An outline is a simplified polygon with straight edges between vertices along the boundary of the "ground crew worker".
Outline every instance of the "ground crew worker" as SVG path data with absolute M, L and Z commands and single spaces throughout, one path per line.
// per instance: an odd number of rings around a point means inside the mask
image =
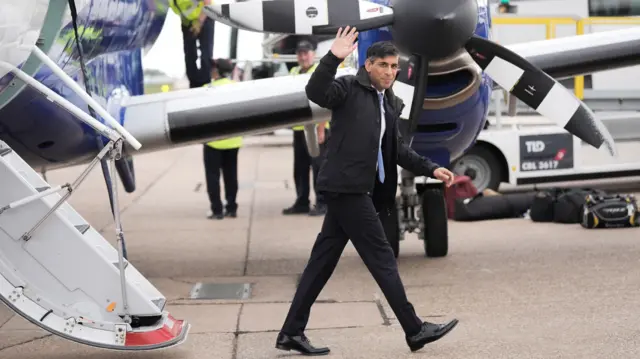
M 230 138 L 209 142 L 204 145 L 204 155 L 205 174 L 207 185 L 207 190 L 210 203 L 210 211 L 207 218 L 214 219 L 223 219 L 224 216 L 236 218 L 238 206 L 236 200 L 238 189 L 238 180 L 237 176 L 238 168 L 238 152 L 243 143 L 242 135 Z M 213 70 L 211 76 L 213 81 L 209 84 L 204 87 L 225 85 L 236 82 L 228 78 L 230 77 L 234 67 L 230 61 L 223 59 L 212 60 L 213 66 Z M 220 173 L 221 169 L 223 175 L 226 204 L 226 212 L 223 214 L 223 205 L 220 196 Z
M 316 126 L 321 153 L 316 159 L 311 157 L 308 151 L 304 131 L 304 126 L 296 126 L 292 128 L 294 132 L 293 144 L 294 156 L 294 181 L 296 189 L 296 200 L 292 206 L 283 210 L 283 215 L 296 214 L 323 215 L 326 211 L 326 207 L 323 196 L 315 190 L 315 185 L 317 176 L 320 166 L 321 159 L 324 153 L 325 143 L 328 137 L 328 130 L 329 124 L 327 122 Z M 295 75 L 313 72 L 317 66 L 315 62 L 315 53 L 313 45 L 307 41 L 301 41 L 297 46 L 296 50 L 298 65 L 291 69 L 290 75 Z M 313 184 L 316 195 L 316 207 L 311 210 L 309 197 L 310 193 L 310 167 L 313 174 Z
M 214 26 L 214 21 L 207 17 L 202 10 L 203 6 L 211 4 L 211 0 L 168 0 L 170 8 L 181 18 L 183 38 L 184 56 L 185 60 L 186 72 L 191 88 L 201 87 L 211 82 L 212 65 L 211 60 L 213 56 Z M 198 46 L 200 50 L 200 69 L 197 65 L 198 53 Z

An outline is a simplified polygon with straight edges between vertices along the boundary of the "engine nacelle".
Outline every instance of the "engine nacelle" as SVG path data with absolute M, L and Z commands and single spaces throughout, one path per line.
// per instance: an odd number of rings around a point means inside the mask
M 458 52 L 451 56 L 441 60 L 433 61 L 429 63 L 429 74 L 427 82 L 427 89 L 423 105 L 423 109 L 428 110 L 434 110 L 452 107 L 461 103 L 470 98 L 478 89 L 482 81 L 482 70 L 472 58 L 466 50 L 462 48 Z
M 473 60 L 467 51 L 463 48 L 451 56 L 447 58 L 430 62 L 426 93 L 423 103 L 423 109 L 428 110 L 436 110 L 449 108 L 464 102 L 477 92 L 482 82 L 482 70 Z M 400 64 L 402 70 L 398 75 L 398 81 L 413 84 L 417 73 L 413 70 L 415 63 L 414 57 L 409 58 L 401 55 Z
M 430 62 L 426 91 L 423 103 L 423 111 L 418 119 L 416 131 L 413 135 L 412 148 L 418 152 L 445 166 L 455 159 L 463 154 L 466 149 L 474 143 L 475 138 L 484 126 L 488 104 L 486 100 L 487 93 L 491 91 L 491 84 L 483 74 L 481 69 L 463 48 L 448 58 Z M 401 58 L 401 68 L 406 69 L 399 75 L 398 80 L 412 85 L 415 81 L 413 77 L 417 75 L 413 68 L 414 58 Z M 407 130 L 408 121 L 402 121 L 401 128 L 403 136 Z

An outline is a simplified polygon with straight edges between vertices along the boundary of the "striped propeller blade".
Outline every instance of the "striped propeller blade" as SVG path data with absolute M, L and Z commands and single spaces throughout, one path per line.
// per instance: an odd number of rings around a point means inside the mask
M 230 26 L 252 31 L 259 32 L 312 35 L 335 34 L 339 27 L 349 26 L 356 27 L 359 31 L 363 31 L 391 25 L 393 20 L 393 10 L 389 7 L 363 0 L 253 0 L 247 1 L 204 6 L 205 14 L 215 20 Z
M 548 75 L 515 53 L 495 43 L 477 36 L 472 36 L 465 46 L 470 55 L 493 81 L 542 115 L 552 120 L 572 134 L 594 147 L 599 149 L 604 143 L 612 156 L 616 154 L 615 144 L 611 135 L 602 122 L 598 120 L 590 109 L 570 91 Z

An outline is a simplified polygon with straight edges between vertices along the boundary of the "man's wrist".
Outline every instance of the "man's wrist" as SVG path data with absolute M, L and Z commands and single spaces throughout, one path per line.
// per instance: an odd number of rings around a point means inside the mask
M 337 67 L 344 59 L 337 57 L 330 49 L 327 54 L 324 58 L 325 59 L 332 65 L 334 65 Z
M 435 178 L 435 173 L 437 169 L 441 168 L 440 166 L 436 165 L 429 168 L 430 173 L 428 177 Z
M 329 51 L 335 58 L 340 60 L 341 61 L 345 60 L 344 59 L 338 56 L 330 49 Z

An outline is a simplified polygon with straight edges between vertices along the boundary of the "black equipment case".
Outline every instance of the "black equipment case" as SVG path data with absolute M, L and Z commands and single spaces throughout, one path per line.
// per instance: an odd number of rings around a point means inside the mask
M 625 194 L 619 194 L 615 195 L 587 195 L 582 210 L 582 214 L 581 226 L 585 228 L 608 228 L 631 227 L 638 227 L 640 223 L 640 218 L 638 218 L 638 207 L 636 199 L 633 195 Z
M 484 196 L 481 191 L 474 197 L 465 199 L 459 198 L 455 199 L 455 210 L 453 219 L 457 221 L 475 221 L 497 219 L 515 218 L 522 217 L 530 208 L 536 192 L 502 194 L 490 196 Z

